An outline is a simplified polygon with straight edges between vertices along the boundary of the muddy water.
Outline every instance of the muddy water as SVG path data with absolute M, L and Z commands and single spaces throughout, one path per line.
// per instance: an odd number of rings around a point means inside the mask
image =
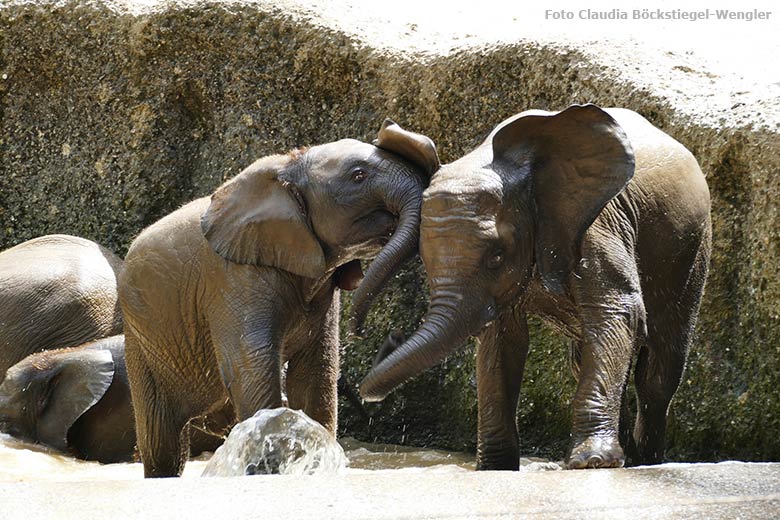
M 337 479 L 330 476 L 267 475 L 244 478 L 198 478 L 206 464 L 205 460 L 189 461 L 182 479 L 165 479 L 155 482 L 143 481 L 140 463 L 107 465 L 78 461 L 0 435 L 0 501 L 3 505 L 2 519 L 56 518 L 60 520 L 121 517 L 151 520 L 175 518 L 255 518 L 261 510 L 263 518 L 298 518 L 351 520 L 411 518 L 557 518 L 598 519 L 618 518 L 757 519 L 780 518 L 780 464 L 743 463 L 697 464 L 671 464 L 627 469 L 547 472 L 559 466 L 540 460 L 523 460 L 525 472 L 475 472 L 471 455 L 420 449 L 342 441 L 351 465 Z M 94 481 L 87 485 L 73 485 L 69 481 Z M 281 497 L 274 500 L 261 500 L 265 497 Z
M 103 464 L 77 460 L 40 446 L 21 441 L 0 433 L 0 482 L 17 481 L 47 481 L 134 480 L 143 478 L 143 469 L 141 463 Z M 401 446 L 363 443 L 352 439 L 343 439 L 341 443 L 349 460 L 349 465 L 345 473 L 385 470 L 459 472 L 474 470 L 474 456 L 470 454 Z M 185 467 L 183 478 L 196 478 L 201 475 L 210 455 L 205 455 L 189 461 Z M 541 463 L 534 460 L 526 460 L 527 464 Z

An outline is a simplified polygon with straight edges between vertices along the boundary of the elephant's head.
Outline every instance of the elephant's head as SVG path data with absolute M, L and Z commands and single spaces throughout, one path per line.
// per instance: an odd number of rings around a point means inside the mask
M 422 192 L 439 163 L 434 144 L 427 137 L 412 133 L 386 120 L 374 145 L 348 139 L 260 159 L 217 190 L 201 220 L 202 229 L 208 241 L 218 254 L 233 262 L 276 267 L 311 279 L 322 280 L 334 275 L 336 283 L 344 289 L 355 289 L 362 277 L 359 259 L 375 258 L 354 298 L 356 308 L 365 309 L 376 291 L 401 263 L 417 251 Z
M 581 258 L 580 249 L 584 233 L 608 202 L 619 193 L 633 176 L 634 164 L 633 152 L 622 129 L 606 112 L 593 105 L 575 106 L 556 114 L 525 113 L 502 122 L 476 150 L 453 163 L 443 166 L 433 178 L 423 198 L 420 250 L 431 288 L 429 308 L 421 326 L 404 344 L 374 366 L 361 385 L 361 395 L 368 400 L 380 400 L 405 380 L 436 364 L 497 317 L 498 311 L 521 299 L 536 271 L 548 291 L 565 294 L 569 277 Z
M 23 439 L 47 445 L 64 451 L 67 446 L 67 433 L 76 420 L 101 399 L 113 380 L 114 364 L 111 353 L 106 350 L 63 349 L 55 351 L 45 351 L 31 355 L 9 368 L 3 381 L 0 385 L 0 430 Z

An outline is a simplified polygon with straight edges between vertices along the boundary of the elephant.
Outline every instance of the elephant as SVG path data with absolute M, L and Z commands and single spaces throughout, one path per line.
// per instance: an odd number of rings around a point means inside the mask
M 132 460 L 135 443 L 133 418 L 124 360 L 124 339 L 121 335 L 102 339 L 76 347 L 43 351 L 31 355 L 9 368 L 0 387 L 0 429 L 17 437 L 49 446 L 64 452 L 69 452 L 80 458 L 108 463 Z
M 51 447 L 81 459 L 98 461 L 102 463 L 128 462 L 134 459 L 136 439 L 130 391 L 125 362 L 125 339 L 123 335 L 116 335 L 77 346 L 34 353 L 8 369 L 0 387 L 0 430 L 19 438 Z M 225 428 L 229 420 L 216 416 L 207 418 L 199 418 L 200 428 L 191 430 L 191 454 L 196 455 L 206 451 L 214 451 L 222 442 L 226 428 L 218 436 L 204 432 L 204 428 L 215 431 L 220 420 Z
M 0 374 L 4 374 L 8 368 L 36 351 L 76 346 L 91 340 L 122 333 L 122 316 L 118 305 L 116 276 L 122 265 L 122 260 L 111 252 L 95 243 L 79 237 L 64 235 L 47 235 L 27 241 L 0 253 Z
M 517 403 L 529 342 L 526 315 L 536 314 L 573 339 L 572 370 L 578 383 L 572 405 L 572 431 L 567 468 L 619 467 L 625 464 L 627 451 L 635 463 L 652 464 L 663 460 L 667 412 L 682 376 L 708 272 L 712 238 L 709 188 L 695 158 L 685 147 L 631 110 L 616 108 L 604 109 L 590 105 L 574 105 L 560 112 L 534 110 L 520 113 L 499 124 L 475 150 L 435 172 L 424 194 L 421 217 L 420 250 L 430 287 L 430 302 L 421 326 L 403 344 L 376 363 L 360 385 L 360 394 L 368 401 L 379 401 L 401 383 L 436 364 L 474 335 L 478 336 L 477 361 L 478 420 L 477 469 L 518 469 Z M 638 403 L 632 438 L 626 434 L 626 452 L 620 443 L 621 402 L 634 358 L 634 380 Z
M 355 290 L 356 305 L 364 305 L 402 263 L 418 252 L 420 203 L 429 172 L 439 168 L 434 142 L 386 120 L 374 145 L 348 139 L 261 158 L 208 196 L 193 201 L 142 231 L 130 246 L 119 281 L 120 301 L 125 320 L 127 366 L 135 412 L 139 450 L 146 477 L 178 476 L 184 468 L 186 439 L 182 434 L 189 420 L 230 402 L 238 421 L 249 419 L 258 409 L 280 407 L 285 389 L 290 409 L 301 409 L 335 435 L 337 411 L 339 289 Z M 362 281 L 361 259 L 373 259 Z

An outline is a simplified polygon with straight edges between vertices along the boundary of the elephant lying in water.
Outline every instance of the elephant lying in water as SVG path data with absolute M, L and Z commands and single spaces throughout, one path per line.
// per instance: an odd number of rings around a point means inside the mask
M 181 475 L 188 441 L 182 433 L 191 417 L 206 414 L 230 400 L 239 421 L 249 418 L 259 409 L 281 406 L 283 365 L 287 364 L 286 390 L 290 408 L 300 409 L 334 434 L 336 429 L 339 288 L 354 289 L 361 277 L 359 260 L 375 257 L 354 297 L 358 304 L 370 298 L 399 265 L 418 250 L 420 200 L 429 174 L 439 165 L 431 140 L 386 122 L 375 146 L 348 139 L 260 159 L 211 195 L 192 202 L 143 231 L 130 247 L 118 285 L 125 322 L 127 364 L 135 412 L 139 449 L 147 478 Z
M 0 430 L 20 438 L 70 453 L 79 458 L 107 463 L 129 461 L 133 459 L 136 440 L 129 385 L 125 365 L 124 336 L 119 335 L 88 343 L 77 347 L 45 351 L 33 354 L 9 368 L 0 386 Z M 191 454 L 215 450 L 222 442 L 222 437 L 205 433 L 202 429 L 192 429 Z M 229 418 L 214 417 L 198 421 L 212 429 L 229 427 Z
M 0 253 L 0 374 L 4 374 L 8 368 L 36 351 L 76 346 L 88 341 L 122 333 L 122 316 L 118 305 L 116 277 L 123 261 L 108 250 L 89 240 L 69 235 L 49 235 L 30 240 Z
M 694 157 L 680 144 L 631 110 L 572 106 L 559 113 L 536 111 L 525 112 L 502 122 L 476 150 L 437 171 L 425 193 L 422 210 L 420 248 L 431 289 L 430 305 L 422 326 L 403 344 L 378 362 L 362 383 L 361 394 L 368 400 L 380 400 L 407 379 L 438 363 L 472 335 L 479 335 L 477 362 L 479 414 L 477 463 L 479 469 L 518 469 L 518 441 L 515 420 L 519 391 L 528 348 L 527 313 L 537 313 L 575 339 L 573 371 L 579 382 L 573 403 L 572 447 L 566 464 L 571 468 L 623 466 L 625 458 L 618 438 L 621 399 L 634 353 L 638 353 L 635 376 L 638 404 L 633 436 L 638 464 L 662 461 L 667 410 L 682 376 L 687 351 L 691 343 L 708 267 L 711 248 L 710 198 L 707 184 Z

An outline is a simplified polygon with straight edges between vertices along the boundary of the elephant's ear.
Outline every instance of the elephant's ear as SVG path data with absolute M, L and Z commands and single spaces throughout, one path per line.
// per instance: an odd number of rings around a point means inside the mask
M 114 373 L 114 364 L 111 353 L 106 350 L 86 350 L 69 356 L 55 369 L 48 383 L 48 402 L 41 411 L 38 421 L 38 441 L 64 451 L 67 446 L 67 433 L 75 421 L 101 399 L 112 382 Z
M 493 160 L 503 168 L 527 172 L 531 177 L 536 216 L 536 261 L 543 281 L 547 289 L 559 294 L 563 293 L 565 281 L 580 260 L 583 235 L 609 201 L 622 191 L 634 174 L 634 155 L 625 132 L 612 117 L 596 105 L 572 105 L 556 115 L 529 115 L 509 120 L 492 133 Z
M 378 147 L 396 154 L 422 168 L 424 173 L 430 178 L 440 167 L 440 163 L 434 142 L 427 136 L 406 130 L 388 118 L 385 119 L 373 144 Z
M 289 156 L 272 156 L 258 160 L 234 178 L 220 187 L 211 197 L 211 203 L 201 219 L 202 230 L 208 242 L 217 253 L 227 260 L 238 263 L 271 266 L 310 278 L 318 278 L 324 274 L 325 266 L 324 253 L 308 222 L 305 201 L 295 186 L 280 177 L 293 159 Z

